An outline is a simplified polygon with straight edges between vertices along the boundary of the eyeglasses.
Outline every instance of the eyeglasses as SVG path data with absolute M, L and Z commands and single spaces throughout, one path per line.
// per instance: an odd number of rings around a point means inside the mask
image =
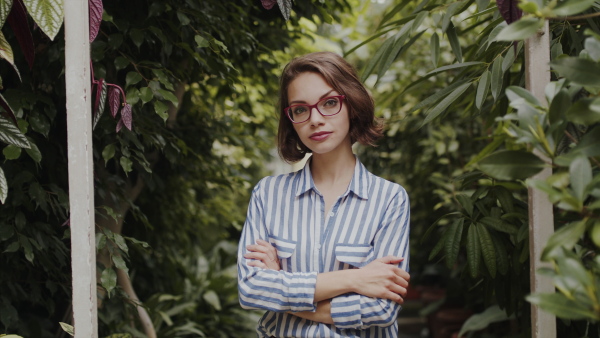
M 319 113 L 323 116 L 332 116 L 338 114 L 342 108 L 342 102 L 346 97 L 343 95 L 325 97 L 313 105 L 303 104 L 294 105 L 287 107 L 284 111 L 292 123 L 297 124 L 305 122 L 309 120 L 311 116 L 312 109 L 316 108 Z

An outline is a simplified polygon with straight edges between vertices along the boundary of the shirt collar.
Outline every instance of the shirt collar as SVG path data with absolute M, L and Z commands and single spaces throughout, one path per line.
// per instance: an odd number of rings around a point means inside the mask
M 352 179 L 347 190 L 342 197 L 344 197 L 351 192 L 363 199 L 368 200 L 369 182 L 369 173 L 365 167 L 355 155 L 356 162 Z M 310 166 L 311 159 L 308 160 L 299 174 L 299 183 L 296 190 L 296 196 L 299 196 L 311 190 L 313 190 L 320 194 L 313 181 Z

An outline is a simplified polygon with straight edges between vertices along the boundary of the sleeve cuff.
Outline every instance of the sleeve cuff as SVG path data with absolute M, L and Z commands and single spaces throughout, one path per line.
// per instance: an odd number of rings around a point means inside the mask
M 361 298 L 360 294 L 354 293 L 350 293 L 338 296 L 333 298 L 331 302 L 331 316 L 336 327 L 342 329 L 355 329 L 359 328 L 363 325 L 361 311 Z
M 295 280 L 291 279 L 283 283 L 288 286 L 286 292 L 286 293 L 291 298 L 297 298 L 295 299 L 289 299 L 290 311 L 294 312 L 311 311 L 316 311 L 316 304 L 314 301 L 314 297 L 316 289 L 316 283 L 317 275 L 316 271 L 311 273 L 302 273 L 301 279 Z

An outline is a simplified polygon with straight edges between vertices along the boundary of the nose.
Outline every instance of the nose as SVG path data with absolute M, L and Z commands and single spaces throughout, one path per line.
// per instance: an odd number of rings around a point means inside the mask
M 323 123 L 323 121 L 324 117 L 321 114 L 317 109 L 316 107 L 312 107 L 311 109 L 310 120 L 310 124 L 313 125 L 319 125 Z

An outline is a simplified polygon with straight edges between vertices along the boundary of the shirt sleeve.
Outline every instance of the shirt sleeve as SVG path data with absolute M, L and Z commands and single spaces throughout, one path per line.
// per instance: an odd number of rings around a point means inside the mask
M 245 309 L 259 309 L 279 312 L 292 311 L 296 312 L 303 311 L 316 311 L 314 300 L 317 272 L 287 272 L 282 270 L 278 271 L 248 266 L 249 259 L 244 258 L 247 245 L 255 244 L 257 239 L 262 239 L 268 241 L 266 227 L 264 221 L 264 209 L 261 199 L 261 182 L 259 182 L 252 193 L 247 215 L 240 241 L 238 251 L 238 288 L 240 304 Z
M 356 293 L 348 293 L 331 299 L 331 315 L 336 327 L 342 329 L 363 329 L 373 326 L 387 327 L 394 324 L 398 313 L 401 308 L 400 304 L 390 300 L 369 297 Z M 409 225 L 410 211 L 409 200 L 405 190 L 401 189 L 389 205 L 381 225 L 374 239 L 373 254 L 373 260 L 390 255 L 404 257 L 404 261 L 399 264 L 400 268 L 408 271 L 409 257 Z

